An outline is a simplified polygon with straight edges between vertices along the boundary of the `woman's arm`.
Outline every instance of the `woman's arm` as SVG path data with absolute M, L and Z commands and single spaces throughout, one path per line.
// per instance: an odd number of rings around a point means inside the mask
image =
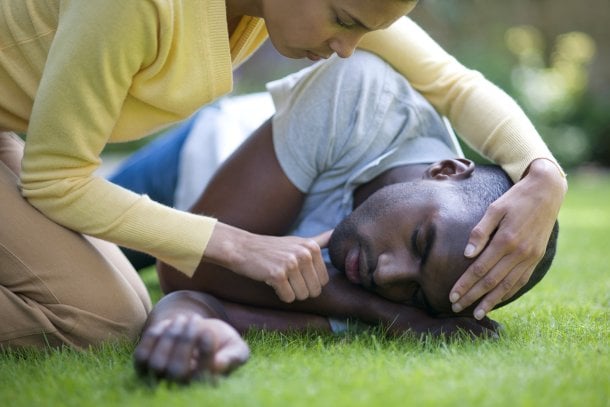
M 167 288 L 167 281 L 161 280 L 166 289 L 173 290 L 187 289 L 205 291 L 213 295 L 221 301 L 244 305 L 253 309 L 265 309 L 286 312 L 287 318 L 294 313 L 313 315 L 320 317 L 353 318 L 371 325 L 382 325 L 388 327 L 388 334 L 399 335 L 408 331 L 416 335 L 429 334 L 451 334 L 461 330 L 468 332 L 475 336 L 495 336 L 496 324 L 488 319 L 478 321 L 472 318 L 448 316 L 434 317 L 419 309 L 409 305 L 392 302 L 349 282 L 342 273 L 329 265 L 328 270 L 330 279 L 319 297 L 288 304 L 277 299 L 270 287 L 231 273 L 219 272 L 208 272 L 203 279 L 196 274 L 193 279 L 188 279 L 177 271 L 166 265 L 160 264 L 160 276 L 170 279 L 172 286 Z M 276 320 L 273 324 L 277 328 L 282 322 Z M 243 323 L 235 325 L 243 330 Z M 288 321 L 289 325 L 295 321 Z
M 450 294 L 450 298 L 454 312 L 459 312 L 482 298 L 474 311 L 475 318 L 482 318 L 499 303 L 510 298 L 527 283 L 536 266 L 544 254 L 548 240 L 567 189 L 566 179 L 558 175 L 557 166 L 545 159 L 539 159 L 532 162 L 524 178 L 490 206 L 485 215 L 472 231 L 465 255 L 477 258 L 455 284 Z

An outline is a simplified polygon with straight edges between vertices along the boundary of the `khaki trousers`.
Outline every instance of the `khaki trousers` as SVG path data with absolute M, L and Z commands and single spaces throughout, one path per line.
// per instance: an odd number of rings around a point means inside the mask
M 12 133 L 0 132 L 0 348 L 35 347 L 67 345 L 78 349 L 108 341 L 137 338 L 151 308 L 151 302 L 145 286 L 133 268 L 116 245 L 79 234 L 55 223 L 34 208 L 22 197 L 18 188 L 18 173 L 23 152 L 23 141 Z

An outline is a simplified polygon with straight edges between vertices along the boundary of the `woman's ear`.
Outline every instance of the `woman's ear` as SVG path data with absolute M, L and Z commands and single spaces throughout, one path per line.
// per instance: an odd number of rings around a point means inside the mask
M 450 159 L 437 162 L 428 167 L 424 174 L 424 179 L 445 180 L 456 180 L 465 179 L 471 176 L 475 168 L 474 162 L 463 158 L 459 158 L 457 159 Z

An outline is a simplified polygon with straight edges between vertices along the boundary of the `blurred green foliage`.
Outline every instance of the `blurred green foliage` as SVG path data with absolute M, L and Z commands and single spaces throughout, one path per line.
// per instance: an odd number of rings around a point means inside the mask
M 588 0 L 586 8 L 581 3 L 565 0 L 513 0 L 509 2 L 496 2 L 477 0 L 421 0 L 411 16 L 451 53 L 466 65 L 478 70 L 516 99 L 523 108 L 562 165 L 568 170 L 582 164 L 610 167 L 610 54 L 606 43 L 610 36 L 610 3 L 606 0 Z

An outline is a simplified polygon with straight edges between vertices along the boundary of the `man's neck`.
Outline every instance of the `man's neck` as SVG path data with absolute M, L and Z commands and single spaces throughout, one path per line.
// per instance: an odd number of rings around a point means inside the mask
M 425 171 L 430 164 L 409 164 L 390 169 L 377 176 L 377 177 L 366 183 L 359 186 L 353 193 L 354 202 L 353 207 L 355 208 L 367 199 L 367 198 L 378 190 L 386 186 L 398 183 L 412 181 L 421 179 Z

